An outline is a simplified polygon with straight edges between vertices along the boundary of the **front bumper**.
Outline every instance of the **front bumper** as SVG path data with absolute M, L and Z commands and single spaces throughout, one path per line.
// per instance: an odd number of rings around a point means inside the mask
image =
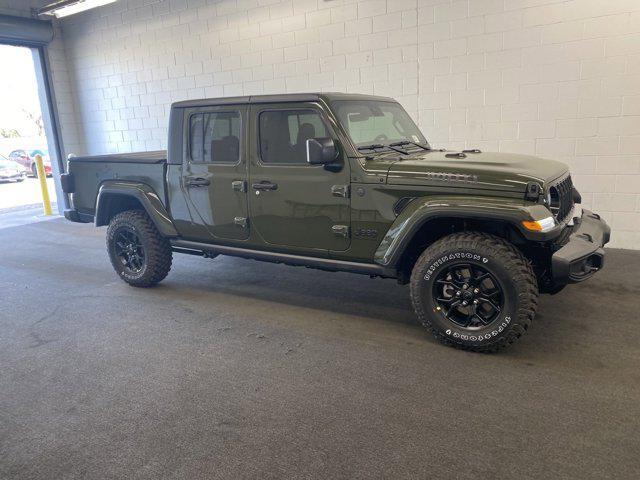
M 592 276 L 603 267 L 605 253 L 603 247 L 610 239 L 610 228 L 599 216 L 587 210 L 583 210 L 581 217 L 575 219 L 576 225 L 567 243 L 554 253 L 552 257 L 552 275 L 555 284 L 559 285 L 584 281 Z

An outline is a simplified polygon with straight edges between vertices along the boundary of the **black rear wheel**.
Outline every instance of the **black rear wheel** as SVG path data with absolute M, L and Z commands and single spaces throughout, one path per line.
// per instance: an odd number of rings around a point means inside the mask
M 410 289 L 413 306 L 421 323 L 433 333 L 436 338 L 448 345 L 480 352 L 495 352 L 515 342 L 529 328 L 536 311 L 538 294 L 537 281 L 529 262 L 517 248 L 502 238 L 480 232 L 459 232 L 440 239 L 425 250 L 416 263 L 412 272 Z
M 170 271 L 172 260 L 172 251 L 169 241 L 160 234 L 153 223 L 145 212 L 137 210 L 132 210 L 119 213 L 111 220 L 107 232 L 107 247 L 113 268 L 123 280 L 131 285 L 139 287 L 148 287 L 156 284 L 165 278 Z
M 127 270 L 131 274 L 138 274 L 144 268 L 146 257 L 144 248 L 137 234 L 133 229 L 126 225 L 119 228 L 115 234 L 114 243 L 114 254 L 123 269 Z

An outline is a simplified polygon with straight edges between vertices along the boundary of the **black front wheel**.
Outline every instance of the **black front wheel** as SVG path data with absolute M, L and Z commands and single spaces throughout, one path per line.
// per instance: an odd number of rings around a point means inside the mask
M 169 241 L 160 234 L 153 223 L 145 212 L 137 210 L 132 210 L 119 213 L 111 220 L 107 232 L 107 248 L 113 268 L 123 280 L 131 285 L 139 287 L 147 287 L 157 284 L 168 275 L 172 262 L 172 251 Z
M 463 259 L 452 262 L 438 273 L 432 288 L 432 296 L 435 300 L 436 310 L 442 314 L 447 320 L 458 326 L 472 331 L 491 324 L 500 316 L 505 304 L 505 295 L 503 287 L 494 274 L 485 266 Z
M 502 238 L 479 232 L 460 232 L 442 238 L 426 249 L 415 264 L 411 279 L 411 299 L 419 320 L 443 343 L 465 349 L 482 352 L 492 352 L 502 349 L 517 340 L 530 326 L 537 307 L 538 290 L 536 278 L 529 262 L 517 248 Z

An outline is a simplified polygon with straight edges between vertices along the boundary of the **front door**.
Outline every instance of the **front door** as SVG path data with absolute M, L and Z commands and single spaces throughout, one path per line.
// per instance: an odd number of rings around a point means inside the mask
M 198 240 L 206 240 L 208 236 L 213 240 L 243 240 L 249 238 L 249 230 L 246 182 L 247 175 L 245 129 L 248 106 L 219 106 L 190 109 L 185 112 L 186 137 L 182 178 L 182 188 L 188 200 L 193 226 L 190 230 L 196 234 Z
M 252 229 L 267 245 L 293 247 L 305 251 L 326 254 L 330 251 L 342 251 L 348 249 L 350 242 L 349 164 L 343 156 L 342 149 L 335 168 L 327 168 L 321 165 L 309 165 L 306 160 L 306 140 L 311 138 L 332 137 L 337 143 L 337 138 L 319 105 L 312 103 L 296 105 L 286 104 L 253 105 L 250 112 L 252 133 L 248 189 Z

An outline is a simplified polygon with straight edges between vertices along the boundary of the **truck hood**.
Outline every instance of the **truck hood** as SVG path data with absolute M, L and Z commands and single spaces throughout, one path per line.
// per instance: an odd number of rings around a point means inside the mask
M 456 152 L 429 151 L 405 156 L 399 155 L 391 162 L 389 157 L 371 161 L 375 163 L 388 164 L 387 183 L 394 185 L 439 186 L 477 188 L 517 192 L 524 192 L 528 182 L 536 181 L 543 184 L 557 178 L 567 172 L 568 168 L 564 163 L 526 155 L 487 152 L 483 153 L 467 153 L 465 158 L 449 158 L 445 156 Z M 382 165 L 370 165 L 374 168 L 378 168 Z

